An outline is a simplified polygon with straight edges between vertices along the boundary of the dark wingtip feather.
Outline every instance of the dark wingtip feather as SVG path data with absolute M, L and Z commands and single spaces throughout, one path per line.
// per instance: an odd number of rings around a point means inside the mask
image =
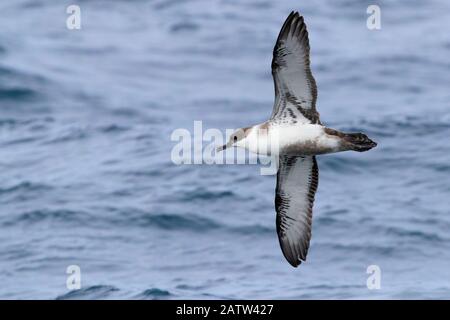
M 304 261 L 306 261 L 306 256 L 308 249 L 308 247 L 304 248 L 306 252 L 302 253 L 301 248 L 296 245 L 291 245 L 287 244 L 280 238 L 279 237 L 281 250 L 283 254 L 283 255 L 290 265 L 296 268 Z
M 297 268 L 300 266 L 301 262 L 301 260 L 298 260 L 294 262 L 295 261 L 287 260 L 292 267 Z
M 284 250 L 282 250 L 284 256 L 290 265 L 296 268 L 302 263 L 302 260 L 294 255 L 289 255 L 284 252 Z
M 284 22 L 277 39 L 277 43 L 281 40 L 286 38 L 291 31 L 291 29 L 297 30 L 295 29 L 302 30 L 304 27 L 304 20 L 303 16 L 298 13 L 300 12 L 295 11 L 291 11 L 291 12 Z M 276 43 L 275 48 L 278 47 Z
M 302 261 L 303 260 L 297 259 L 291 259 L 293 260 L 288 260 L 289 264 L 295 268 L 299 267 L 301 265 Z

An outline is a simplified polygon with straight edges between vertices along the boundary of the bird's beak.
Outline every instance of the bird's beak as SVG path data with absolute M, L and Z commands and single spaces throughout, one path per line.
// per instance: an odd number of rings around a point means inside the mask
M 216 148 L 216 152 L 219 152 L 224 150 L 228 148 L 233 146 L 233 143 L 232 142 L 228 142 L 228 143 L 222 146 L 220 146 Z
M 216 152 L 219 152 L 225 150 L 227 147 L 227 145 L 222 145 L 224 146 L 220 146 L 216 148 Z

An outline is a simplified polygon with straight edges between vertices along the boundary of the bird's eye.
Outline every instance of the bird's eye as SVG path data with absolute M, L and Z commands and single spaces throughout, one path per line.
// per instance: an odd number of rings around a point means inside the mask
M 234 136 L 233 138 L 234 142 L 237 142 L 238 139 L 237 136 Z

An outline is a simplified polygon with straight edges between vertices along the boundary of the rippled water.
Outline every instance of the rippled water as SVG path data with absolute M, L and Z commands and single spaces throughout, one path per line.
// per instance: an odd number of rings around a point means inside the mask
M 370 32 L 366 27 L 366 8 L 373 2 L 352 0 L 326 1 L 168 1 L 75 1 L 82 10 L 82 30 L 69 31 L 65 26 L 67 1 L 2 1 L 0 5 L 0 278 L 0 298 L 80 299 L 273 298 L 450 298 L 450 178 L 450 37 L 450 4 L 445 1 L 380 1 L 382 30 Z M 364 154 L 348 153 L 319 156 L 320 182 L 315 205 L 312 242 L 307 262 L 294 270 L 282 257 L 275 230 L 274 195 L 275 177 L 260 175 L 258 165 L 174 165 L 169 156 L 174 145 L 169 136 L 176 127 L 192 130 L 194 120 L 202 120 L 204 128 L 238 128 L 265 120 L 271 114 L 273 87 L 270 71 L 271 51 L 282 22 L 292 9 L 303 12 L 310 32 L 313 71 L 319 86 L 318 108 L 324 123 L 337 129 L 365 131 L 380 144 L 377 148 Z M 82 275 L 82 288 L 76 292 L 66 289 L 66 267 L 78 264 Z M 381 290 L 366 289 L 366 267 L 373 264 L 381 266 Z

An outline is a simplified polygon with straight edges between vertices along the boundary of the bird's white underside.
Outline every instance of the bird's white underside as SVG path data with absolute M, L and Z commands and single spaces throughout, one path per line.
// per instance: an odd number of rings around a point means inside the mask
M 305 146 L 305 151 L 303 154 L 299 151 L 298 156 L 307 155 L 312 155 L 310 149 L 306 150 L 306 147 L 311 148 L 311 145 L 318 150 L 317 154 L 324 154 L 319 150 L 331 150 L 328 152 L 335 152 L 339 151 L 340 145 L 339 138 L 326 133 L 322 125 L 314 124 L 276 124 L 272 123 L 268 125 L 264 124 L 257 125 L 252 128 L 247 136 L 233 145 L 246 149 L 254 153 L 265 155 L 276 154 L 281 155 L 292 146 Z

